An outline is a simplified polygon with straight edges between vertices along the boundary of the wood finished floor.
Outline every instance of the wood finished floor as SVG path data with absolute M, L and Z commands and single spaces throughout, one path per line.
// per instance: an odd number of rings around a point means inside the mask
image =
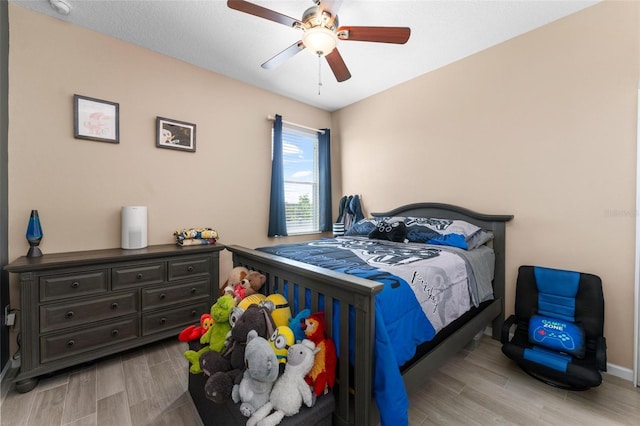
M 485 336 L 475 350 L 462 352 L 424 382 L 424 388 L 410 392 L 410 425 L 550 425 L 640 425 L 640 390 L 627 381 L 605 374 L 603 385 L 585 392 L 567 392 L 547 386 L 527 376 L 501 353 L 499 343 Z M 23 395 L 11 390 L 2 403 L 0 413 L 2 426 L 25 425 L 70 425 L 79 426 L 102 425 L 125 426 L 149 425 L 158 426 L 202 425 L 187 391 L 187 364 L 182 355 L 186 345 L 170 340 L 69 370 L 41 380 L 34 390 Z

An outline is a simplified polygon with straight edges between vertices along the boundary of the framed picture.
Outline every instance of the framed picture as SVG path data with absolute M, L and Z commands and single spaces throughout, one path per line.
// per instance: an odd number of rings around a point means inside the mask
M 83 96 L 75 94 L 74 97 L 74 138 L 113 143 L 119 143 L 119 104 L 103 100 Z
M 191 152 L 195 152 L 196 148 L 196 125 L 184 122 L 161 117 L 157 117 L 156 124 L 156 146 L 160 148 L 165 148 Z

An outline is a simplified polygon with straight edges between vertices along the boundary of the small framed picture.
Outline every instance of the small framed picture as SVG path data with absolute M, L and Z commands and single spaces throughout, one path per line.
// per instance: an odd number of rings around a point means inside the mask
M 103 100 L 83 96 L 74 94 L 74 138 L 83 139 L 119 144 L 119 104 Z
M 161 117 L 157 117 L 156 124 L 156 146 L 160 148 L 165 148 L 191 152 L 195 152 L 196 148 L 196 125 L 176 120 Z

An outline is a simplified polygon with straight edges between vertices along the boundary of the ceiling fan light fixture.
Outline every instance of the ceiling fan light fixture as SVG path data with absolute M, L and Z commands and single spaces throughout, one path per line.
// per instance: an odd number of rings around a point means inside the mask
M 338 38 L 335 32 L 323 27 L 318 26 L 305 30 L 302 40 L 305 47 L 314 53 L 320 56 L 325 56 L 333 51 L 337 44 Z

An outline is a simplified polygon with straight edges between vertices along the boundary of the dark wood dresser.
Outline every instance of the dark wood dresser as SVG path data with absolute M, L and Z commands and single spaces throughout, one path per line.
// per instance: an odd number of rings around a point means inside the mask
M 219 252 L 225 247 L 221 245 L 205 245 L 182 247 L 171 244 L 131 250 L 115 249 L 47 254 L 39 258 L 20 257 L 5 267 L 8 272 L 20 274 L 20 299 L 21 367 L 16 379 L 16 389 L 20 392 L 28 392 L 36 385 L 38 376 L 162 339 L 177 335 L 186 326 L 199 323 L 201 314 L 208 312 L 217 298 L 219 285 Z

